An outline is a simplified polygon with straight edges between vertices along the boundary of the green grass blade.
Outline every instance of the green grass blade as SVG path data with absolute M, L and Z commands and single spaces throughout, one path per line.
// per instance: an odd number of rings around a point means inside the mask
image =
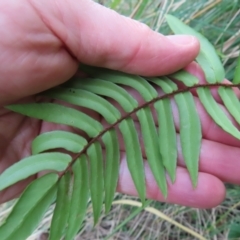
M 103 200 L 104 192 L 104 184 L 103 165 L 103 161 L 102 150 L 101 146 L 99 142 L 97 142 L 93 144 L 88 148 L 87 153 L 90 163 L 90 188 L 92 204 L 93 208 L 94 224 L 96 224 L 101 214 Z
M 73 165 L 72 170 L 73 168 L 74 179 L 72 197 L 69 211 L 69 215 L 67 223 L 67 227 L 66 234 L 64 239 L 66 240 L 70 240 L 74 239 L 75 236 L 79 230 L 86 214 L 87 206 L 89 195 L 88 173 L 88 167 L 87 160 L 85 155 L 82 155 Z
M 55 131 L 47 132 L 40 135 L 35 138 L 32 143 L 32 154 L 37 154 L 41 152 L 58 148 L 62 148 L 74 153 L 76 153 L 80 152 L 87 143 L 86 139 L 76 134 L 69 132 L 57 130 Z
M 111 82 L 106 81 L 101 79 L 95 79 L 89 78 L 81 79 L 75 78 L 70 81 L 67 86 L 69 87 L 76 88 L 84 89 L 91 92 L 104 96 L 109 97 L 117 101 L 126 112 L 130 112 L 139 105 L 138 104 L 137 102 L 126 90 L 119 86 Z
M 218 92 L 220 96 L 223 101 L 225 106 L 230 113 L 239 124 L 240 124 L 240 104 L 239 100 L 234 92 L 232 88 L 219 87 Z
M 240 83 L 240 54 L 237 61 L 237 63 L 234 73 L 233 83 L 236 84 Z
M 116 189 L 118 180 L 120 161 L 120 152 L 118 139 L 117 134 L 115 129 L 112 129 L 107 132 L 106 132 L 102 138 L 105 146 L 106 152 L 105 168 L 104 177 L 105 197 L 105 213 L 107 214 L 110 210 Z
M 59 87 L 48 91 L 44 94 L 52 98 L 65 101 L 73 104 L 91 109 L 98 112 L 100 114 L 105 118 L 108 123 L 112 124 L 118 120 L 121 116 L 120 112 L 116 109 L 113 105 L 103 98 L 95 94 L 85 90 L 81 89 L 67 88 L 63 88 Z
M 175 182 L 176 177 L 177 157 L 177 150 L 176 133 L 171 105 L 170 100 L 168 99 L 164 99 L 155 103 L 154 106 L 156 110 L 158 118 L 159 134 L 159 147 L 163 162 L 163 164 L 167 171 L 169 175 L 172 182 Z
M 181 81 L 185 85 L 189 87 L 193 86 L 194 85 L 199 83 L 199 79 L 193 75 L 187 72 L 188 71 L 181 70 L 177 72 L 170 75 L 168 76 L 175 79 L 178 81 Z
M 139 76 L 111 70 L 107 69 L 88 67 L 84 67 L 84 70 L 87 70 L 88 73 L 95 77 L 115 83 L 129 86 L 137 90 L 145 100 L 145 101 L 149 101 L 156 97 L 157 97 L 157 93 L 155 89 L 143 78 Z
M 178 88 L 177 86 L 173 81 L 166 77 L 163 77 L 159 78 L 148 78 L 148 80 L 152 82 L 162 88 L 163 92 L 167 94 L 177 90 Z
M 142 15 L 146 9 L 147 5 L 149 2 L 149 0 L 142 0 L 142 1 L 134 17 L 135 19 L 139 19 Z
M 58 179 L 58 175 L 54 173 L 50 173 L 38 179 L 33 181 L 24 191 L 17 202 L 12 211 L 8 217 L 5 221 L 0 227 L 0 232 L 1 240 L 11 240 L 16 239 L 21 240 L 21 239 L 25 240 L 33 231 L 40 221 L 43 215 L 49 206 L 51 204 L 56 193 L 56 183 Z
M 156 181 L 164 197 L 166 198 L 168 193 L 166 177 L 162 159 L 159 149 L 157 132 L 151 111 L 152 110 L 148 107 L 145 108 L 140 110 L 137 113 L 138 118 L 140 123 L 144 146 L 145 151 L 149 165 Z
M 19 104 L 7 106 L 7 108 L 15 112 L 23 114 L 23 115 L 39 119 L 46 121 L 51 122 L 72 126 L 80 129 L 86 132 L 90 137 L 94 137 L 99 134 L 99 133 L 103 128 L 101 124 L 97 121 L 85 114 L 81 112 L 71 108 L 52 103 L 33 103 L 29 104 Z
M 206 80 L 210 83 L 222 82 L 225 76 L 225 74 L 223 66 L 212 44 L 202 35 L 190 27 L 186 25 L 181 21 L 175 17 L 171 15 L 166 15 L 166 19 L 168 24 L 174 33 L 179 34 L 188 34 L 197 37 L 200 43 L 200 52 L 196 59 L 197 61 L 201 66 L 205 74 Z
M 68 219 L 70 203 L 72 195 L 72 189 L 71 176 L 69 172 L 68 172 L 61 178 L 58 184 L 58 186 L 56 204 L 51 224 L 49 240 L 61 239 L 62 236 L 66 226 L 67 219 Z
M 119 124 L 119 128 L 122 134 L 124 142 L 127 160 L 128 167 L 130 172 L 137 191 L 140 198 L 143 204 L 145 202 L 146 192 L 145 176 L 143 160 L 139 141 L 137 131 L 134 124 L 133 120 L 130 118 L 128 118 L 124 120 Z
M 190 92 L 185 92 L 187 93 L 182 93 L 175 95 L 175 100 L 177 104 L 179 113 L 180 123 L 180 138 L 183 157 L 190 175 L 193 186 L 195 187 L 197 186 L 198 172 L 198 167 L 200 152 L 202 135 L 201 128 L 201 124 L 196 108 L 193 96 Z
M 36 155 L 25 158 L 18 162 L 14 164 L 10 167 L 5 170 L 0 176 L 0 191 L 24 179 L 41 171 L 47 170 L 62 171 L 66 169 L 71 160 L 71 159 L 70 155 L 65 154 L 61 153 L 44 153 Z
M 215 123 L 221 127 L 225 132 L 227 132 L 233 136 L 238 139 L 240 139 L 240 133 L 223 111 L 218 104 L 214 99 L 211 93 L 210 89 L 206 88 L 198 88 L 197 91 L 199 98 L 204 107 Z

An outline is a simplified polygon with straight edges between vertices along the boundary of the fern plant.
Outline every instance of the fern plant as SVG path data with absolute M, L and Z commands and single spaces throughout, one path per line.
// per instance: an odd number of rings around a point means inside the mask
M 201 66 L 205 74 L 207 83 L 201 85 L 196 77 L 182 70 L 169 76 L 150 78 L 135 76 L 120 72 L 86 66 L 81 65 L 81 70 L 89 74 L 86 79 L 75 77 L 66 83 L 41 94 L 51 99 L 56 99 L 75 106 L 72 107 L 50 102 L 9 105 L 6 108 L 26 116 L 73 127 L 85 132 L 81 135 L 67 131 L 51 131 L 39 135 L 32 141 L 32 155 L 11 166 L 0 175 L 0 191 L 32 175 L 45 170 L 53 171 L 32 182 L 24 191 L 5 222 L 0 227 L 0 233 L 1 239 L 26 239 L 35 228 L 50 205 L 56 201 L 50 232 L 50 240 L 57 240 L 63 237 L 67 240 L 74 238 L 80 227 L 86 213 L 88 199 L 90 194 L 93 208 L 94 222 L 96 225 L 102 210 L 102 205 L 104 201 L 106 213 L 110 210 L 117 184 L 120 161 L 119 130 L 125 145 L 128 167 L 140 198 L 143 204 L 146 197 L 145 180 L 142 151 L 133 117 L 135 113 L 140 125 L 145 153 L 152 172 L 162 194 L 166 197 L 168 193 L 166 177 L 166 171 L 174 184 L 176 176 L 177 155 L 176 134 L 170 100 L 172 96 L 177 104 L 180 121 L 180 141 L 184 159 L 191 178 L 193 187 L 197 187 L 199 157 L 201 146 L 201 125 L 192 94 L 190 90 L 196 89 L 200 100 L 207 112 L 222 129 L 240 140 L 240 133 L 216 102 L 210 92 L 211 87 L 217 87 L 219 94 L 230 114 L 240 123 L 239 101 L 231 87 L 238 86 L 240 80 L 237 73 L 234 79 L 234 85 L 229 85 L 222 82 L 224 78 L 224 69 L 212 45 L 201 35 L 174 17 L 169 15 L 166 20 L 174 32 L 195 35 L 201 43 L 201 50 L 196 60 Z M 100 122 L 74 107 L 78 106 L 90 109 L 100 114 L 107 123 L 106 128 Z M 136 90 L 144 100 L 140 105 L 123 87 L 128 86 Z M 150 105 L 154 108 L 158 121 L 158 129 L 155 125 Z M 120 105 L 121 111 L 106 99 L 111 98 Z M 160 87 L 164 94 L 159 96 L 155 86 Z M 180 88 L 175 81 L 179 81 L 185 86 Z

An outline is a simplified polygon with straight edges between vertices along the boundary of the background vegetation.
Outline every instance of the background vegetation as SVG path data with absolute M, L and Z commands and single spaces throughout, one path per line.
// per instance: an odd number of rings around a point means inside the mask
M 225 67 L 227 78 L 231 80 L 233 76 L 233 71 L 236 65 L 236 58 L 239 54 L 240 50 L 240 0 L 133 0 L 129 1 L 125 0 L 100 0 L 97 2 L 115 10 L 120 13 L 143 22 L 156 31 L 166 34 L 172 34 L 165 22 L 164 17 L 165 13 L 170 13 L 183 20 L 198 31 L 205 35 L 216 47 Z M 106 216 L 103 216 L 100 223 L 93 229 L 93 222 L 92 209 L 88 207 L 88 213 L 78 239 L 150 239 L 194 239 L 194 237 L 185 230 L 178 226 L 173 222 L 166 221 L 154 214 L 129 205 L 123 204 L 126 199 L 137 200 L 120 194 L 116 194 L 116 199 L 121 201 L 112 207 L 112 211 Z M 240 195 L 240 186 L 235 186 L 228 184 L 226 200 L 222 204 L 215 208 L 208 210 L 201 210 L 169 204 L 152 201 L 149 205 L 169 217 L 172 221 L 176 221 L 191 230 L 199 234 L 205 238 L 202 239 L 237 239 L 237 231 L 240 238 Z M 47 234 L 52 215 L 52 211 L 50 209 L 39 227 L 29 239 L 47 239 L 48 233 Z M 0 222 L 10 211 L 14 201 L 0 205 Z

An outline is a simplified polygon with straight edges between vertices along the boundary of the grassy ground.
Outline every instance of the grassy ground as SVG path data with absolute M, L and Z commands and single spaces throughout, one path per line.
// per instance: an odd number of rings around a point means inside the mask
M 201 210 L 151 201 L 149 205 L 159 212 L 151 213 L 126 204 L 117 204 L 112 207 L 112 211 L 106 216 L 103 216 L 99 224 L 93 230 L 93 221 L 92 210 L 89 203 L 88 213 L 81 231 L 76 239 L 144 239 L 148 240 L 159 239 L 163 240 L 188 239 L 200 239 L 200 237 L 194 237 L 188 231 L 194 231 L 206 239 L 213 239 L 219 240 L 228 239 L 229 230 L 234 227 L 234 223 L 240 222 L 240 186 L 227 185 L 227 196 L 225 201 L 219 206 L 213 209 L 207 210 Z M 233 72 L 236 62 L 236 58 L 239 54 L 240 36 L 240 0 L 170 0 L 133 0 L 129 1 L 125 0 L 99 0 L 98 2 L 115 10 L 127 16 L 129 16 L 145 23 L 155 30 L 167 34 L 172 34 L 164 21 L 164 14 L 169 13 L 173 14 L 204 34 L 216 47 L 225 67 L 229 79 L 233 78 Z M 50 209 L 39 227 L 29 239 L 47 239 L 47 233 L 52 214 L 52 209 Z M 0 222 L 8 213 L 13 203 L 8 203 L 0 206 Z M 116 194 L 116 200 L 123 199 L 139 200 L 119 194 Z M 166 214 L 171 220 L 164 220 L 155 214 L 160 214 Z M 183 230 L 181 226 L 177 226 L 174 220 L 188 228 Z

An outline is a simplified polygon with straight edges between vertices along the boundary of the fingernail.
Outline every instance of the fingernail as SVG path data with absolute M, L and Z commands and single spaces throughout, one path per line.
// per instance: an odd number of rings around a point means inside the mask
M 198 41 L 194 36 L 184 35 L 170 35 L 166 37 L 172 42 L 177 45 L 182 45 L 180 46 L 192 44 L 192 42 L 197 41 Z

